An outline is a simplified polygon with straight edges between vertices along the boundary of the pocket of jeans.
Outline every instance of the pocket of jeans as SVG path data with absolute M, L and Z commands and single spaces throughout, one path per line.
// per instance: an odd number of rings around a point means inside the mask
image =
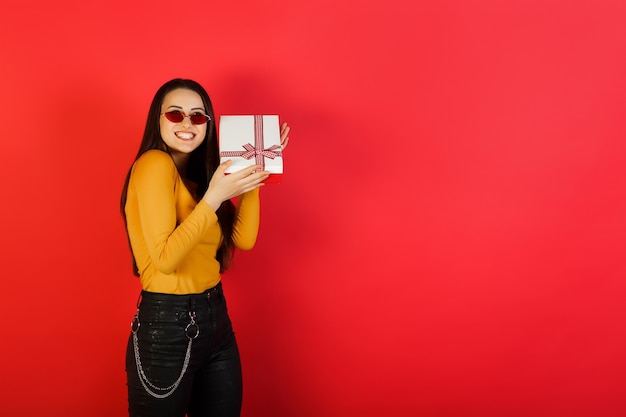
M 178 366 L 184 356 L 185 350 L 189 341 L 185 334 L 185 329 L 189 322 L 189 319 L 184 320 L 183 315 L 179 314 L 178 316 L 170 314 L 165 316 L 165 319 L 159 316 L 160 320 L 144 321 L 141 325 L 137 334 L 139 349 L 143 358 L 145 354 L 145 364 L 160 364 L 164 366 Z

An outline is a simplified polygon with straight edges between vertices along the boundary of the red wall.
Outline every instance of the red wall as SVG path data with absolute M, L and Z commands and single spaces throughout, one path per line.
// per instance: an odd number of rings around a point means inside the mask
M 0 416 L 121 416 L 126 410 L 124 351 L 139 286 L 132 274 L 118 203 L 123 178 L 137 149 L 151 97 L 163 82 L 177 76 L 194 78 L 207 86 L 219 114 L 276 113 L 293 126 L 283 183 L 263 189 L 262 227 L 256 249 L 236 256 L 236 266 L 223 277 L 243 357 L 245 385 L 244 417 L 254 416 L 605 417 L 626 415 L 625 251 L 626 247 L 626 117 L 626 3 L 620 0 L 573 1 L 565 0 L 324 1 L 222 2 L 21 1 L 3 0 L 0 6 L 0 115 L 3 147 L 0 153 L 2 233 L 0 311 L 4 330 L 0 344 Z

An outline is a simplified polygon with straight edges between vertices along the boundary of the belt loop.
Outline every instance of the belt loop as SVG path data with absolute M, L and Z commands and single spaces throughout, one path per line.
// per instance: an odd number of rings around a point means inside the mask
M 139 314 L 140 310 L 139 308 L 142 297 L 143 291 L 141 291 L 138 297 L 136 305 L 137 308 L 136 313 L 131 322 L 131 330 L 133 335 L 136 335 L 139 329 L 140 325 Z
M 137 301 L 136 305 L 137 309 L 138 311 L 139 309 L 139 307 L 142 299 L 143 291 L 144 290 L 140 291 Z

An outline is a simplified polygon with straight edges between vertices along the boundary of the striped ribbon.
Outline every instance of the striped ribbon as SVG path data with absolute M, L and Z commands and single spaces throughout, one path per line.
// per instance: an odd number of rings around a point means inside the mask
M 248 160 L 254 157 L 257 165 L 261 165 L 263 170 L 265 167 L 264 158 L 274 159 L 278 156 L 282 156 L 282 150 L 280 145 L 275 145 L 264 149 L 263 124 L 263 115 L 254 115 L 254 146 L 249 143 L 243 145 L 244 151 L 224 151 L 220 152 L 220 157 L 242 157 Z

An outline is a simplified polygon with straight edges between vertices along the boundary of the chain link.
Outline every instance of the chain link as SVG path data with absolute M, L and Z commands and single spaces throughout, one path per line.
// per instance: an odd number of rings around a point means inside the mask
M 193 338 L 187 335 L 188 340 L 188 344 L 182 369 L 178 378 L 174 383 L 167 387 L 159 387 L 149 381 L 143 369 L 140 357 L 137 332 L 139 327 L 138 313 L 135 317 L 131 326 L 136 323 L 138 325 L 133 330 L 133 342 L 134 352 L 137 370 L 141 383 L 148 394 L 155 398 L 160 399 L 166 398 L 172 394 L 178 387 L 187 369 L 189 363 L 193 339 L 197 337 L 199 333 L 199 328 Z M 191 323 L 184 329 L 186 334 L 190 326 L 197 326 L 195 322 L 195 313 L 190 313 Z M 161 391 L 168 391 L 163 393 L 159 393 L 152 390 Z

